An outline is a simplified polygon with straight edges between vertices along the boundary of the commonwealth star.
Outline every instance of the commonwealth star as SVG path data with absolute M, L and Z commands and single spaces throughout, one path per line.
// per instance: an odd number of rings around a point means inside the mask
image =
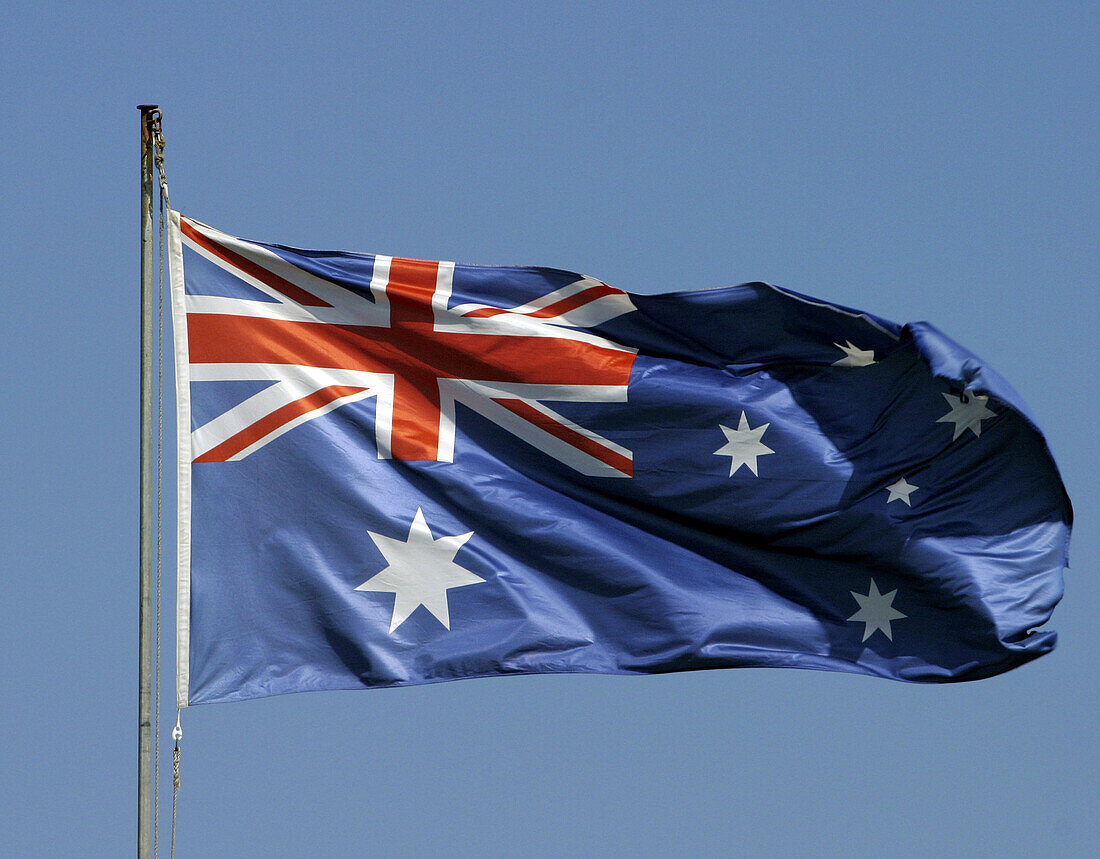
M 371 532 L 367 532 L 388 563 L 387 567 L 354 589 L 361 591 L 385 592 L 396 594 L 389 632 L 393 633 L 420 605 L 425 607 L 449 630 L 448 589 L 485 582 L 483 578 L 454 563 L 454 557 L 474 532 L 435 539 L 428 527 L 422 510 L 418 507 L 410 527 L 408 538 L 404 541 Z

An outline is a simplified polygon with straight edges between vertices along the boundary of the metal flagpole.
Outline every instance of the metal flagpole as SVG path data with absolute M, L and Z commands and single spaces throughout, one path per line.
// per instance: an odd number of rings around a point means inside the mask
M 139 553 L 139 709 L 138 754 L 138 856 L 142 859 L 149 857 L 151 841 L 152 754 L 151 750 L 152 642 L 152 569 L 153 565 L 152 506 L 154 469 L 153 456 L 153 362 L 154 310 L 152 208 L 154 155 L 152 127 L 157 105 L 140 105 L 141 119 L 142 172 L 141 191 L 141 405 Z

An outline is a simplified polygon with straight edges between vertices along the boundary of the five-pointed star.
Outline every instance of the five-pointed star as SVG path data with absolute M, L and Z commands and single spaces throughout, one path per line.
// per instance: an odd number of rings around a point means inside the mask
M 771 423 L 765 423 L 756 428 L 750 429 L 745 412 L 742 412 L 737 430 L 719 424 L 719 427 L 727 438 L 727 443 L 715 452 L 715 455 L 731 456 L 730 477 L 743 465 L 747 465 L 754 475 L 758 475 L 757 466 L 757 457 L 775 452 L 761 441 L 762 436 Z
M 368 533 L 389 564 L 383 570 L 355 588 L 355 590 L 395 593 L 395 601 L 389 632 L 391 633 L 422 604 L 446 627 L 450 630 L 447 591 L 452 588 L 484 582 L 483 578 L 454 563 L 454 557 L 474 532 L 434 539 L 428 527 L 422 510 L 418 507 L 405 541 L 370 532 Z
M 857 347 L 848 339 L 845 346 L 834 342 L 835 346 L 845 352 L 845 357 L 834 362 L 833 366 L 855 367 L 866 366 L 875 363 L 873 350 L 862 350 Z
M 908 506 L 912 506 L 910 498 L 911 493 L 920 487 L 908 483 L 904 477 L 886 488 L 889 493 L 887 504 L 897 500 L 901 500 Z
M 957 439 L 968 427 L 977 438 L 981 432 L 981 421 L 996 416 L 996 413 L 985 407 L 989 396 L 981 396 L 965 390 L 960 398 L 944 392 L 943 396 L 951 407 L 950 412 L 938 419 L 937 422 L 951 422 L 955 424 L 953 440 Z
M 852 621 L 858 621 L 866 624 L 862 640 L 866 641 L 875 631 L 881 630 L 888 639 L 892 641 L 891 621 L 904 618 L 907 616 L 893 608 L 892 603 L 897 591 L 896 589 L 885 594 L 880 593 L 874 580 L 870 579 L 869 594 L 864 595 L 851 591 L 852 595 L 860 605 L 860 609 L 847 620 Z

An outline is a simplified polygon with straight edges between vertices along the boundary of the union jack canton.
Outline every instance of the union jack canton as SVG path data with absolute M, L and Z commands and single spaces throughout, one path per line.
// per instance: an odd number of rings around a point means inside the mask
M 551 456 L 587 475 L 630 476 L 633 467 L 629 450 L 572 423 L 545 405 L 544 401 L 624 402 L 636 351 L 583 330 L 634 309 L 627 294 L 589 278 L 578 278 L 519 306 L 501 308 L 453 297 L 454 264 L 375 256 L 366 291 L 327 280 L 293 264 L 264 246 L 241 241 L 181 216 L 183 244 L 211 264 L 267 297 L 267 301 L 228 295 L 191 295 L 186 298 L 191 381 L 267 381 L 275 383 L 192 431 L 192 452 L 195 462 L 223 462 L 245 458 L 297 426 L 357 400 L 375 396 L 377 457 L 413 461 L 454 461 L 455 403 L 462 403 Z

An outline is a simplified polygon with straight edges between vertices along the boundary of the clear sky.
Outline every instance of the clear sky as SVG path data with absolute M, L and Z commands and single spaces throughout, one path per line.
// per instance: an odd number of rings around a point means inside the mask
M 127 856 L 136 840 L 139 102 L 161 104 L 174 206 L 236 235 L 282 243 L 484 263 L 541 264 L 588 273 L 624 290 L 652 292 L 764 280 L 903 322 L 927 319 L 986 359 L 1017 387 L 1044 426 L 1075 505 L 1078 522 L 1065 598 L 1051 624 L 1062 636 L 1056 652 L 1000 678 L 939 688 L 812 671 L 738 670 L 649 677 L 544 676 L 478 680 L 409 689 L 295 695 L 186 710 L 179 855 L 211 857 L 329 855 L 1078 855 L 1099 842 L 1097 706 L 1098 358 L 1100 13 L 1094 3 L 163 3 L 8 3 L 0 10 L 0 255 L 3 452 L 0 456 L 0 855 Z M 171 729 L 171 603 L 166 599 L 163 742 Z M 162 761 L 162 825 L 170 809 L 170 755 Z

